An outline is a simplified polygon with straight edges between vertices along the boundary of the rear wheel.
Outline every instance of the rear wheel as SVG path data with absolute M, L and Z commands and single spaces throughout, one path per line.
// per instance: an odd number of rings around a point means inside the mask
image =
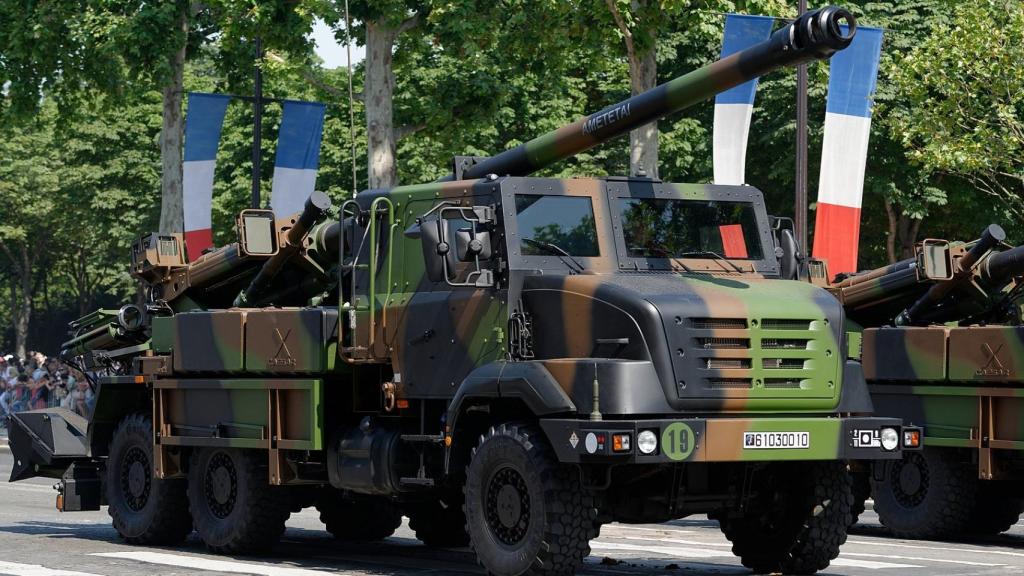
M 185 480 L 161 480 L 153 477 L 153 431 L 151 420 L 144 415 L 136 414 L 128 416 L 120 422 L 113 435 L 106 467 L 106 492 L 109 513 L 114 527 L 126 542 L 133 544 L 156 545 L 177 544 L 184 540 L 192 530 L 192 521 L 188 510 Z
M 532 426 L 519 424 L 504 424 L 490 430 L 482 436 L 470 462 L 465 489 L 465 511 L 470 542 L 480 564 L 494 576 L 547 575 L 570 575 L 576 572 L 590 552 L 589 542 L 597 533 L 597 515 L 592 494 L 581 485 L 578 469 L 557 463 L 540 430 Z
M 876 511 L 882 524 L 898 537 L 915 539 L 940 538 L 958 535 L 966 531 L 974 507 L 977 489 L 976 473 L 968 458 L 958 450 L 926 447 L 920 451 L 905 452 L 902 459 L 885 462 L 883 481 L 871 480 Z
M 321 520 L 327 529 L 336 539 L 344 541 L 372 541 L 381 540 L 392 535 L 401 524 L 402 518 L 400 510 L 389 500 L 382 497 L 368 497 L 350 498 L 335 490 L 332 490 L 321 498 L 317 505 Z
M 417 538 L 429 547 L 440 548 L 463 547 L 469 545 L 469 536 L 466 530 L 466 519 L 462 499 L 453 497 L 442 498 L 429 502 L 416 503 L 406 507 L 406 512 L 410 519 L 409 526 L 415 533 Z
M 987 482 L 980 485 L 975 497 L 975 505 L 967 525 L 967 530 L 972 533 L 980 535 L 995 535 L 1006 531 L 1018 522 L 1024 508 L 1024 500 L 1007 487 L 994 482 Z
M 269 485 L 265 461 L 257 451 L 219 448 L 204 448 L 195 450 L 190 463 L 188 496 L 189 505 L 197 531 L 208 547 L 216 553 L 235 554 L 265 553 L 279 540 L 285 529 L 285 523 L 290 514 L 288 495 L 278 488 Z
M 846 540 L 853 501 L 852 480 L 844 464 L 839 462 L 774 464 L 764 471 L 762 489 L 754 504 L 756 511 L 739 518 L 720 517 L 722 533 L 733 543 L 733 553 L 740 557 L 743 565 L 758 573 L 812 574 L 827 567 L 839 553 L 839 548 Z

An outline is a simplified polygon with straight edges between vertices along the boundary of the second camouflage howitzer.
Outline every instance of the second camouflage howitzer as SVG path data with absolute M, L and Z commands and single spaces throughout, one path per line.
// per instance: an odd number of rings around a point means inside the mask
M 874 496 L 874 509 L 883 524 L 900 538 L 959 538 L 966 534 L 995 535 L 1016 524 L 1024 507 L 1024 324 L 1024 246 L 1010 247 L 1000 226 L 990 224 L 974 242 L 923 241 L 917 245 L 915 258 L 846 279 L 832 287 L 846 306 L 848 317 L 860 324 L 862 362 L 876 412 L 922 427 L 924 451 L 907 455 L 902 462 L 876 463 L 870 474 L 864 469 L 854 471 L 863 498 Z
M 558 179 L 527 176 L 548 165 L 772 70 L 829 55 L 852 41 L 856 21 L 844 10 L 829 8 L 802 15 L 762 43 L 488 159 L 457 157 L 447 180 L 362 191 L 325 218 L 326 201 L 314 196 L 303 215 L 277 219 L 264 211 L 244 211 L 237 242 L 185 264 L 173 259 L 175 243 L 159 239 L 136 270 L 151 288 L 150 347 L 116 376 L 101 379 L 89 446 L 70 454 L 77 475 L 64 473 L 60 506 L 67 511 L 98 507 L 104 483 L 116 530 L 131 540 L 177 542 L 193 530 L 214 550 L 239 553 L 268 549 L 278 537 L 290 510 L 316 505 L 331 532 L 370 540 L 388 537 L 407 515 L 411 529 L 429 546 L 472 546 L 479 562 L 495 576 L 548 576 L 577 572 L 601 523 L 616 521 L 647 524 L 699 513 L 716 518 L 746 565 L 759 572 L 814 573 L 838 555 L 853 502 L 846 463 L 896 459 L 913 448 L 899 419 L 874 417 L 858 361 L 850 357 L 842 307 L 820 287 L 794 279 L 798 247 L 772 226 L 761 192 L 754 187 L 671 183 L 640 176 Z M 25 441 L 31 430 L 63 421 L 49 414 L 17 422 L 11 450 L 25 465 L 14 478 L 54 473 L 56 466 L 34 466 L 55 447 Z

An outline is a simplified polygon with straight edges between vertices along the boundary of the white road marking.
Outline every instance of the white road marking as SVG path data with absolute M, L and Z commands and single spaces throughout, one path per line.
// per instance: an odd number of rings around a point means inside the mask
M 40 565 L 36 565 L 24 564 L 0 561 L 0 574 L 15 576 L 99 576 L 91 573 L 75 571 L 69 571 L 46 568 Z
M 849 539 L 846 543 L 851 544 L 863 545 L 875 547 L 882 546 L 886 547 L 925 550 L 976 553 L 988 555 L 999 555 L 1015 557 L 1024 557 L 1024 553 L 998 550 L 956 547 L 925 545 L 918 545 L 902 543 L 894 543 L 882 539 L 874 540 L 869 540 Z
M 609 528 L 616 531 L 631 532 L 639 531 L 642 532 L 650 532 L 666 534 L 690 534 L 696 532 L 692 530 L 664 527 L 666 528 L 649 528 L 631 525 L 607 524 L 602 527 L 602 533 Z
M 956 564 L 972 566 L 991 567 L 995 567 L 1006 566 L 1006 564 L 977 562 L 962 560 L 942 559 L 931 557 L 917 557 L 886 554 L 873 554 L 863 553 L 841 552 L 841 557 L 855 556 L 858 557 L 881 557 L 900 560 L 906 560 Z
M 56 496 L 57 492 L 51 487 L 26 484 L 0 484 L 0 490 L 7 490 L 24 492 L 43 493 L 49 493 Z
M 831 561 L 830 566 L 853 567 L 869 569 L 886 569 L 897 568 L 901 569 L 912 568 L 924 568 L 924 566 L 911 564 L 893 563 L 852 559 L 841 556 Z
M 644 546 L 596 541 L 592 545 L 592 549 L 605 550 L 636 551 L 687 559 L 733 557 L 732 551 L 680 546 Z M 911 564 L 862 560 L 844 557 L 849 555 L 844 554 L 830 563 L 834 566 L 853 567 L 869 569 L 890 569 L 923 568 L 923 566 Z M 693 545 L 708 546 L 722 546 L 722 544 L 714 543 L 702 543 L 676 540 L 675 542 L 685 542 Z M 657 540 L 661 542 L 665 540 Z
M 94 553 L 89 555 L 109 558 L 124 559 L 153 564 L 176 567 L 225 573 L 246 574 L 261 576 L 344 576 L 349 573 L 288 567 L 280 565 L 256 564 L 225 560 L 216 560 L 202 557 L 163 553 L 138 551 L 130 552 Z

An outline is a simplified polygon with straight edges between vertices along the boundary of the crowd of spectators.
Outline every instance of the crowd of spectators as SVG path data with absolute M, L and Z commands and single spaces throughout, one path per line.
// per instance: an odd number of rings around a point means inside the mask
M 28 357 L 23 359 L 13 355 L 0 355 L 0 427 L 5 426 L 7 414 L 45 408 L 64 407 L 86 418 L 91 412 L 94 401 L 94 395 L 88 380 L 80 371 L 63 363 L 57 358 L 48 358 L 40 352 L 29 352 Z

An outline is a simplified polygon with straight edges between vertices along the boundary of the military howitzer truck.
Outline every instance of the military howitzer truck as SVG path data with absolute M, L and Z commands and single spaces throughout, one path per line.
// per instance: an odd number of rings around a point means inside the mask
M 431 546 L 469 545 L 492 575 L 570 574 L 581 565 L 602 522 L 654 522 L 705 512 L 718 519 L 745 564 L 759 571 L 811 573 L 828 565 L 845 539 L 853 499 L 845 462 L 850 459 L 897 459 L 902 454 L 900 420 L 873 417 L 858 362 L 849 359 L 842 307 L 826 290 L 793 279 L 793 239 L 777 244 L 760 192 L 750 187 L 670 184 L 648 178 L 558 179 L 527 177 L 545 166 L 779 67 L 825 58 L 850 44 L 856 25 L 848 11 L 828 8 L 803 15 L 766 41 L 491 158 L 456 157 L 451 175 L 438 182 L 362 192 L 334 210 L 325 195 L 315 194 L 297 217 L 276 220 L 269 211 L 245 210 L 238 219 L 239 241 L 185 263 L 179 235 L 152 235 L 135 246 L 132 271 L 148 289 L 144 323 L 132 321 L 141 308 L 101 314 L 76 326 L 67 353 L 117 373 L 99 380 L 96 410 L 88 426 L 56 410 L 14 416 L 15 479 L 38 474 L 62 477 L 57 505 L 64 510 L 95 509 L 106 502 L 117 530 L 132 543 L 174 543 L 194 529 L 211 549 L 231 553 L 264 550 L 278 539 L 290 511 L 316 505 L 328 530 L 343 539 L 376 539 L 392 534 L 405 513 L 418 537 Z
M 922 427 L 924 450 L 906 454 L 903 460 L 876 464 L 857 479 L 862 499 L 870 489 L 880 521 L 900 537 L 934 538 L 1003 532 L 1016 523 L 1024 507 L 1024 346 L 1024 248 L 1006 245 L 1003 229 L 993 224 L 975 241 L 969 243 L 930 239 L 917 244 L 914 258 L 839 281 L 831 288 L 845 305 L 848 319 L 864 328 L 861 358 L 876 412 Z

